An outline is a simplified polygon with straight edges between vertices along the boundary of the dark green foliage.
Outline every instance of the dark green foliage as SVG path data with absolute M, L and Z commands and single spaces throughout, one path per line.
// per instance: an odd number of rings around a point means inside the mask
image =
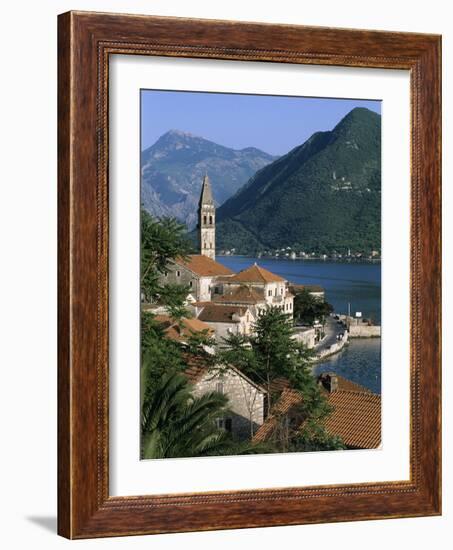
M 287 451 L 304 452 L 342 450 L 347 449 L 340 437 L 329 434 L 321 424 L 317 422 L 311 421 L 302 429 L 300 433 L 294 435 L 291 440 Z
M 149 398 L 145 397 L 142 407 L 142 458 L 160 458 L 216 455 L 227 450 L 232 442 L 225 431 L 216 427 L 215 420 L 224 414 L 228 399 L 224 395 L 214 392 L 205 394 L 200 397 L 194 397 L 185 377 L 180 374 L 171 372 L 163 374 Z
M 252 254 L 257 251 L 289 246 L 309 252 L 326 253 L 336 251 L 344 254 L 349 248 L 356 251 L 380 250 L 381 196 L 381 116 L 364 108 L 355 108 L 331 132 L 318 132 L 303 144 L 257 172 L 244 187 L 217 210 L 217 236 L 219 249 L 236 248 L 237 253 Z
M 220 352 L 223 361 L 235 366 L 268 390 L 268 406 L 272 413 L 272 404 L 279 398 L 279 392 L 272 391 L 272 384 L 275 380 L 283 378 L 288 380 L 290 387 L 300 392 L 303 401 L 290 413 L 296 415 L 298 421 L 292 426 L 286 414 L 279 418 L 272 438 L 267 444 L 270 451 L 263 450 L 262 452 L 286 452 L 292 450 L 302 450 L 303 445 L 312 450 L 325 450 L 329 445 L 332 450 L 336 444 L 340 449 L 341 441 L 337 438 L 331 438 L 322 427 L 322 420 L 332 411 L 310 371 L 310 360 L 312 353 L 292 338 L 292 320 L 277 307 L 269 307 L 260 314 L 254 327 L 254 334 L 250 336 L 230 335 L 224 342 L 224 347 Z M 301 422 L 305 428 L 300 432 Z
M 333 306 L 324 300 L 312 295 L 307 288 L 296 294 L 294 298 L 294 319 L 296 323 L 311 325 L 317 320 L 324 324 L 325 318 L 328 315 L 333 312 Z
M 149 215 L 146 211 L 142 209 L 141 214 L 141 292 L 143 297 L 148 301 L 155 301 L 163 290 L 158 281 L 161 274 L 165 272 L 168 267 L 168 262 L 173 259 L 179 256 L 185 257 L 191 250 L 191 244 L 187 237 L 185 226 L 174 219 L 170 218 L 156 219 Z M 176 285 L 171 291 L 167 286 L 167 295 L 175 298 L 177 291 Z

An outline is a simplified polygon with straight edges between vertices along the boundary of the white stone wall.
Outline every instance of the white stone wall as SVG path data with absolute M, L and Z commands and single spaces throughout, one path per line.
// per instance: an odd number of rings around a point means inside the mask
M 240 375 L 233 370 L 226 368 L 219 371 L 212 371 L 205 374 L 202 379 L 195 384 L 193 392 L 195 396 L 199 396 L 212 391 L 219 391 L 227 396 L 229 400 L 229 412 L 225 414 L 225 418 L 231 419 L 233 435 L 240 439 L 249 439 L 254 434 L 264 421 L 264 391 L 259 390 Z

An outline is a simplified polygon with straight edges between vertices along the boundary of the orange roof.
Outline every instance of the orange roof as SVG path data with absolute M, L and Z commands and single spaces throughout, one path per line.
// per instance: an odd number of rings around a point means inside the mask
M 187 353 L 183 353 L 183 358 L 187 366 L 183 373 L 188 379 L 189 383 L 194 384 L 201 379 L 203 375 L 209 371 L 209 367 L 208 362 L 205 358 L 201 352 L 196 355 Z
M 249 304 L 254 304 L 265 301 L 264 293 L 261 289 L 261 292 L 247 286 L 243 285 L 236 289 L 229 291 L 222 295 L 214 295 L 213 299 L 215 302 Z
M 351 447 L 367 449 L 377 448 L 380 444 L 381 440 L 381 396 L 368 391 L 364 392 L 339 390 L 331 392 L 328 396 L 328 402 L 334 409 L 330 416 L 324 421 L 324 425 L 328 432 L 341 437 L 346 446 Z
M 212 335 L 214 332 L 212 328 L 198 319 L 187 318 L 183 318 L 180 326 L 168 316 L 164 315 L 157 315 L 154 319 L 163 326 L 166 337 L 172 340 L 179 341 L 184 341 L 194 333 L 206 331 L 208 335 Z
M 230 269 L 206 256 L 202 255 L 190 255 L 186 258 L 178 258 L 174 262 L 185 267 L 194 273 L 200 276 L 208 276 L 231 275 L 235 273 Z
M 231 371 L 235 373 L 263 394 L 267 393 L 265 388 L 254 382 L 241 371 L 232 365 L 227 365 L 213 366 L 210 362 L 206 355 L 201 352 L 196 355 L 188 353 L 183 353 L 183 358 L 187 366 L 187 367 L 182 373 L 187 377 L 189 382 L 193 385 L 200 381 L 203 376 L 204 375 L 209 373 L 212 378 L 222 374 L 227 370 Z
M 205 305 L 198 317 L 201 321 L 208 322 L 221 322 L 225 323 L 240 322 L 233 319 L 233 315 L 237 314 L 241 317 L 244 316 L 247 310 L 247 307 L 233 306 L 215 304 Z
M 282 392 L 278 400 L 272 408 L 272 411 L 254 435 L 252 439 L 253 444 L 265 441 L 274 433 L 274 431 L 278 424 L 279 417 L 287 413 L 294 407 L 298 405 L 302 402 L 302 396 L 298 391 L 288 387 L 286 387 Z
M 255 262 L 255 264 L 244 270 L 243 270 L 229 279 L 232 282 L 269 283 L 272 282 L 285 282 L 285 279 L 259 266 Z
M 330 434 L 339 436 L 347 447 L 368 449 L 377 448 L 381 440 L 381 397 L 365 388 L 336 374 L 338 381 L 338 389 L 330 392 L 323 386 L 328 403 L 332 406 L 333 411 L 323 422 L 326 429 Z M 289 381 L 283 377 L 273 381 L 270 391 L 282 391 L 281 395 L 272 408 L 272 411 L 253 437 L 253 442 L 257 443 L 265 441 L 273 434 L 278 422 L 279 416 L 287 413 L 302 401 L 302 397 L 299 392 L 289 387 Z M 332 373 L 326 373 L 327 377 Z
M 372 393 L 369 389 L 337 374 L 332 372 L 324 372 L 319 375 L 317 379 L 323 390 L 329 392 L 330 386 L 330 381 L 331 377 L 336 377 L 337 381 L 337 391 L 343 390 L 346 391 L 365 392 Z

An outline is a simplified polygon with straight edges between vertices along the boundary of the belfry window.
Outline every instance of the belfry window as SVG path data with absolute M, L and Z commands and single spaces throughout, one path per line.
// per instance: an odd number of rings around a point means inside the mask
M 209 224 L 212 225 L 213 223 L 213 218 L 211 214 L 209 217 Z
M 203 217 L 203 224 L 206 225 L 207 223 L 207 217 L 205 214 Z

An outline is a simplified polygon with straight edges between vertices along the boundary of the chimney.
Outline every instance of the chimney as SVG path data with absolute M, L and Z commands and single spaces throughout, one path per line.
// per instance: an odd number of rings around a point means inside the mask
M 329 373 L 323 373 L 319 376 L 318 383 L 322 385 L 329 393 L 331 393 L 338 390 L 338 378 L 336 374 L 332 372 L 327 372 Z

